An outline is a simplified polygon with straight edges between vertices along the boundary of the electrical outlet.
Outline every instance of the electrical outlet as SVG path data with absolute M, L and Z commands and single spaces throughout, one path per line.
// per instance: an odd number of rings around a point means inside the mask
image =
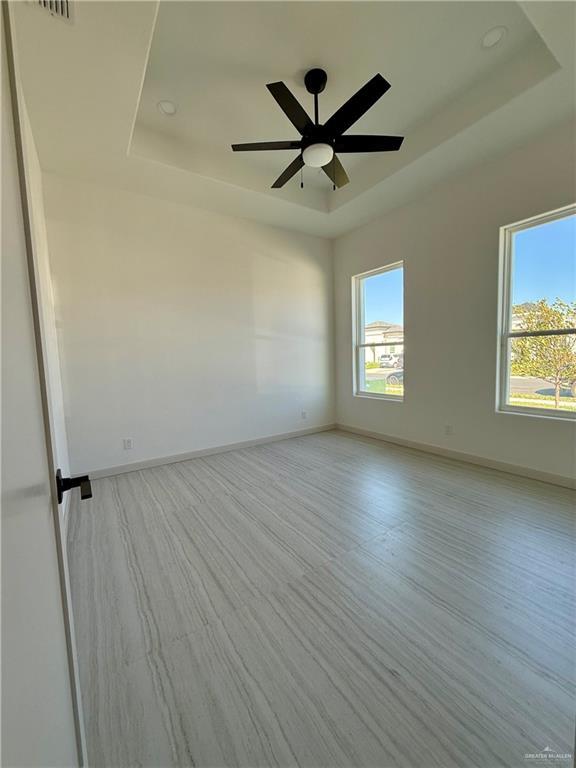
M 131 438 L 127 438 L 123 439 L 123 446 L 124 450 L 129 450 L 133 449 L 133 439 Z
M 301 413 L 301 419 L 303 420 L 307 420 L 308 416 L 308 412 L 306 410 L 302 410 Z
M 445 435 L 450 436 L 454 434 L 454 430 L 453 425 L 449 424 L 446 424 L 444 428 Z

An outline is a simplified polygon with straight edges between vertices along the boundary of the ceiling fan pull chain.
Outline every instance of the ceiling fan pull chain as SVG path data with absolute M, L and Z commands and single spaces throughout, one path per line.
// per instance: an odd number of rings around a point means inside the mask
M 303 179 L 303 168 L 301 168 L 300 171 L 301 177 L 300 188 L 302 189 L 304 188 Z

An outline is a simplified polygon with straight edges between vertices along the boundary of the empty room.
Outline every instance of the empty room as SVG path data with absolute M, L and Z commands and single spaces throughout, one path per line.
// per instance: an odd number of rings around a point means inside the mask
M 88 766 L 99 768 L 518 768 L 574 765 L 576 694 L 576 2 L 380 1 L 2 0 L 2 766 L 9 768 Z

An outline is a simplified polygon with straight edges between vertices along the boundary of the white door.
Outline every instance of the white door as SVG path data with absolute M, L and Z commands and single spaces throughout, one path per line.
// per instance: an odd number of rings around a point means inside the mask
M 73 642 L 66 591 L 65 562 L 53 479 L 52 450 L 36 298 L 29 272 L 31 253 L 27 208 L 21 187 L 19 131 L 15 131 L 12 100 L 14 85 L 8 34 L 7 3 L 2 3 L 1 33 L 2 105 L 2 229 L 1 237 L 2 277 L 2 697 L 2 766 L 71 766 L 80 764 L 83 759 L 81 716 L 74 672 Z

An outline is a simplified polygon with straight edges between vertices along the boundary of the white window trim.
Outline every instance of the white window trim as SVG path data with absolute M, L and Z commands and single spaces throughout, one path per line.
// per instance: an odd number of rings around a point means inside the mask
M 500 228 L 499 308 L 497 358 L 497 388 L 496 411 L 500 413 L 532 416 L 542 418 L 566 420 L 572 421 L 576 419 L 576 412 L 564 411 L 553 411 L 552 409 L 512 405 L 508 403 L 509 391 L 509 372 L 508 343 L 511 338 L 548 335 L 563 335 L 569 333 L 576 333 L 576 329 L 561 329 L 557 331 L 531 332 L 512 331 L 510 327 L 512 290 L 513 236 L 517 232 L 567 217 L 576 214 L 576 203 L 550 212 L 532 217 Z
M 363 279 L 400 268 L 404 271 L 402 275 L 403 307 L 405 306 L 405 262 L 401 260 L 378 268 L 354 275 L 351 279 L 352 299 L 352 353 L 353 393 L 354 397 L 382 400 L 398 403 L 403 403 L 405 398 L 405 390 L 403 395 L 375 393 L 360 389 L 359 349 L 376 345 L 359 342 L 362 325 L 362 297 L 360 289 Z M 382 344 L 376 346 L 393 346 L 399 343 L 397 341 L 390 344 Z

